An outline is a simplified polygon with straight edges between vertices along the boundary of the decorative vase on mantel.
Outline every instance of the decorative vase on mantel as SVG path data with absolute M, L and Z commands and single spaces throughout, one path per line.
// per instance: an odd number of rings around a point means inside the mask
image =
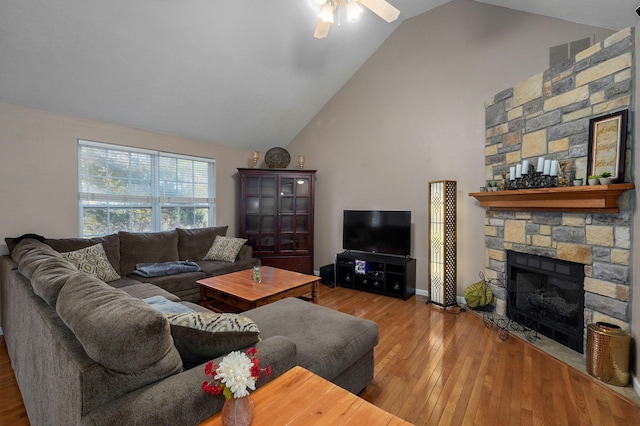
M 254 404 L 250 396 L 246 396 L 241 398 L 233 398 L 226 400 L 221 413 L 221 419 L 224 426 L 250 426 L 255 414 Z

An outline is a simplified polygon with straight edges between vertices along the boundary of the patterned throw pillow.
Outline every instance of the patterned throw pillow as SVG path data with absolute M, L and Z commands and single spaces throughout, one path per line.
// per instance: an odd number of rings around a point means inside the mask
M 94 276 L 104 282 L 110 282 L 121 278 L 110 263 L 107 257 L 104 249 L 102 243 L 101 243 L 71 252 L 61 253 L 64 258 L 75 266 L 78 270 Z
M 203 260 L 212 260 L 230 262 L 234 262 L 243 245 L 247 242 L 247 239 L 239 238 L 233 238 L 218 236 L 216 236 L 215 241 L 205 256 Z
M 232 351 L 247 347 L 260 341 L 258 327 L 252 320 L 244 316 L 235 314 L 207 312 L 193 312 L 189 313 L 164 313 L 171 326 L 171 334 L 185 366 L 197 365 Z

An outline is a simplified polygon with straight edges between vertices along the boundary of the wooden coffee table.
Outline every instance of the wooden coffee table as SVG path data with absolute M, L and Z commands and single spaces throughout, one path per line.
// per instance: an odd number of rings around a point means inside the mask
M 289 297 L 301 297 L 307 295 L 313 303 L 317 303 L 317 294 L 320 277 L 266 266 L 261 266 L 261 283 L 253 282 L 253 270 L 249 269 L 196 281 L 200 286 L 200 304 L 212 310 L 218 310 L 216 304 L 224 304 L 232 306 L 240 311 L 244 311 Z
M 405 421 L 301 367 L 297 366 L 270 382 L 250 394 L 255 406 L 255 416 L 251 426 L 296 425 L 349 425 L 353 426 L 412 425 Z M 201 424 L 205 426 L 217 426 L 222 424 L 220 412 Z

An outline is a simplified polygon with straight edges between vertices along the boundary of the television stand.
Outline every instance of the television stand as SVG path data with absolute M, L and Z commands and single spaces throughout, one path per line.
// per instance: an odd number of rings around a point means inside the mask
M 336 264 L 335 271 L 336 284 L 341 286 L 390 296 L 406 300 L 415 294 L 416 268 L 416 260 L 409 257 L 396 256 L 362 252 L 347 251 L 336 256 Z

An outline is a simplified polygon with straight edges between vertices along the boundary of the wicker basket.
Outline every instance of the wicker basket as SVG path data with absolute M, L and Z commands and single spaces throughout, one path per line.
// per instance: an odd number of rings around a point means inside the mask
M 588 373 L 606 383 L 617 386 L 628 386 L 630 377 L 630 358 L 631 340 L 629 335 L 623 330 L 619 326 L 603 322 L 598 322 L 593 324 L 588 325 L 587 342 L 587 369 Z

